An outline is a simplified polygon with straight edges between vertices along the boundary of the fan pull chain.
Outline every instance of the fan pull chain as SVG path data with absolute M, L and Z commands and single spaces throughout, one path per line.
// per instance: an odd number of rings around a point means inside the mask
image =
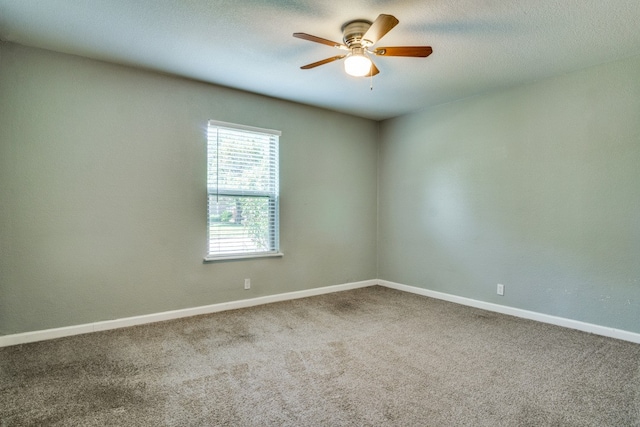
M 373 89 L 373 73 L 374 72 L 370 71 L 370 91 L 374 90 Z

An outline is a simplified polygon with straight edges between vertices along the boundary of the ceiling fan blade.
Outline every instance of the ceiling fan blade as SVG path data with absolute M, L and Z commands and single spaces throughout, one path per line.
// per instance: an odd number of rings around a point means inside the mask
M 333 57 L 327 58 L 323 60 L 302 66 L 301 69 L 309 69 L 335 61 L 343 58 L 347 55 L 339 55 Z
M 379 74 L 380 71 L 379 70 L 373 62 L 372 63 L 371 68 L 369 73 L 364 76 L 367 77 L 371 77 L 376 75 Z
M 294 37 L 310 41 L 327 45 L 333 47 L 345 50 L 348 50 L 348 47 L 340 43 L 335 42 L 322 38 L 304 33 L 293 33 Z
M 380 14 L 362 37 L 362 39 L 368 41 L 372 45 L 376 43 L 394 27 L 400 22 L 393 15 Z
M 400 47 L 381 47 L 377 48 L 372 52 L 379 56 L 393 56 L 416 57 L 425 57 L 429 56 L 432 52 L 432 48 L 429 46 L 404 46 Z

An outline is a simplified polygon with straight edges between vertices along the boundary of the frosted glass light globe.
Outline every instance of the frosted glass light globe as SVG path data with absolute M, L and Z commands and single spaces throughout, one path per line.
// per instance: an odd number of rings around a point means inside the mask
M 344 62 L 345 72 L 350 75 L 358 77 L 367 75 L 370 72 L 372 63 L 370 59 L 363 55 L 359 54 L 351 54 L 347 56 Z

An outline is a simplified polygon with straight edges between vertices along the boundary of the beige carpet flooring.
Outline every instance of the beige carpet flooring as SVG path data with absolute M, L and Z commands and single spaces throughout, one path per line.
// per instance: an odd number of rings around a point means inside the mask
M 0 349 L 0 427 L 17 426 L 370 426 L 640 426 L 640 345 L 484 311 L 376 286 L 270 305 Z

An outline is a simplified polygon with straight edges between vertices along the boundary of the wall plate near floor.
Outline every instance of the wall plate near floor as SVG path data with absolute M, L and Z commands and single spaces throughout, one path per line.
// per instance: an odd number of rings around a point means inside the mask
M 497 294 L 503 296 L 504 294 L 504 285 L 502 284 L 497 284 Z

